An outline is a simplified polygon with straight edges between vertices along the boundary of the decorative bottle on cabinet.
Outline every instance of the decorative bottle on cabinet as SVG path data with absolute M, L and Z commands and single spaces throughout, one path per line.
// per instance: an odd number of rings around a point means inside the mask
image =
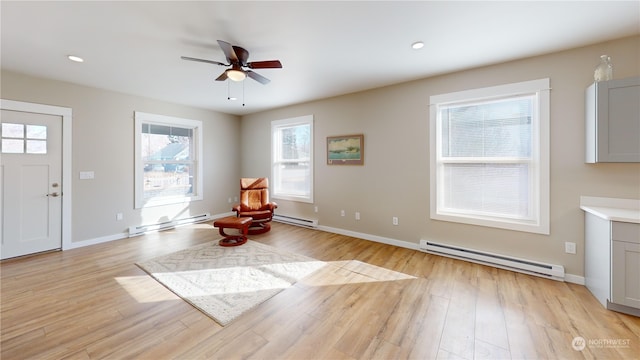
M 610 56 L 606 55 L 601 55 L 600 60 L 600 64 L 596 68 L 594 74 L 594 78 L 595 82 L 605 81 L 613 79 L 613 69 Z

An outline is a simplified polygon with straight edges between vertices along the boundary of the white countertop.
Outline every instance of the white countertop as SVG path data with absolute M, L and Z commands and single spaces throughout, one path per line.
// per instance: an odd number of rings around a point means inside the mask
M 640 223 L 640 200 L 628 199 L 605 198 L 587 197 L 582 195 L 580 208 L 585 211 L 602 218 L 606 220 L 623 222 Z
M 602 218 L 606 220 L 615 221 L 636 223 L 640 223 L 640 210 L 626 209 L 603 207 L 580 206 L 581 209 L 592 214 Z

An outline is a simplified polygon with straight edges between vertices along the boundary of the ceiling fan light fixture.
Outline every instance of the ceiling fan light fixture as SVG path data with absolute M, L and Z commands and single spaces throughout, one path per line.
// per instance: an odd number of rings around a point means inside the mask
M 244 71 L 235 69 L 230 69 L 225 71 L 228 78 L 232 80 L 237 82 L 242 81 L 246 78 L 246 74 Z

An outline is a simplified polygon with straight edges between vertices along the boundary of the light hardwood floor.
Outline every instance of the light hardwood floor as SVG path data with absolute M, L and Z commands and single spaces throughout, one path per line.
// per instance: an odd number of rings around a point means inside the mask
M 605 310 L 583 286 L 544 279 L 339 235 L 275 223 L 270 233 L 250 237 L 254 240 L 328 262 L 327 267 L 270 299 L 224 328 L 173 294 L 137 267 L 134 263 L 219 238 L 217 231 L 209 224 L 200 224 L 154 234 L 61 252 L 50 253 L 1 262 L 1 359 L 214 359 L 237 358 L 268 359 L 571 359 L 632 359 L 640 357 L 640 318 Z M 574 350 L 571 344 L 577 336 L 585 339 L 583 351 Z

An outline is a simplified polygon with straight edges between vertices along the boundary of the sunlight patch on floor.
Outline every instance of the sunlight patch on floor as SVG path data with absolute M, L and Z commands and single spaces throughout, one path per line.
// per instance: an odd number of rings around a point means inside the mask
M 321 286 L 340 285 L 362 283 L 379 282 L 405 280 L 415 279 L 416 277 L 387 269 L 356 260 L 345 260 L 343 261 L 332 261 L 327 263 L 328 265 L 303 279 L 300 282 L 306 285 L 313 286 Z
M 134 276 L 116 277 L 115 279 L 118 284 L 129 293 L 130 296 L 140 303 L 145 303 L 181 300 L 179 297 L 164 287 L 154 279 L 145 274 L 140 276 Z
M 206 293 L 202 293 L 203 289 L 199 288 L 199 293 L 189 293 L 190 296 L 204 296 L 219 295 L 229 293 L 247 293 L 288 287 L 292 284 L 277 280 L 277 276 L 271 277 L 268 273 L 283 275 L 287 278 L 291 276 L 291 282 L 295 283 L 295 274 L 287 273 L 292 269 L 296 269 L 290 264 L 270 264 L 272 265 L 253 267 L 249 266 L 185 271 L 180 271 L 174 273 L 154 274 L 164 276 L 177 276 L 185 278 L 197 278 L 203 276 L 210 278 L 212 282 L 217 282 L 221 279 L 227 279 L 229 283 L 204 288 Z M 356 260 L 325 262 L 310 262 L 302 267 L 313 273 L 297 281 L 308 286 L 331 286 L 364 283 L 406 280 L 416 279 L 416 277 L 387 269 Z M 140 276 L 116 277 L 115 279 L 138 303 L 144 303 L 179 300 L 179 297 L 148 275 Z M 246 285 L 240 287 L 241 283 Z

